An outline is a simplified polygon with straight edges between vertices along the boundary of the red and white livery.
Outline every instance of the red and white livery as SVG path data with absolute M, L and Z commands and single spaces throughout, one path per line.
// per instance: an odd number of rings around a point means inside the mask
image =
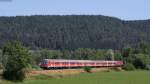
M 49 69 L 52 68 L 62 68 L 77 67 L 83 67 L 87 66 L 92 67 L 121 67 L 123 65 L 123 61 L 110 61 L 96 60 L 71 60 L 57 59 L 45 59 L 40 63 L 40 67 Z

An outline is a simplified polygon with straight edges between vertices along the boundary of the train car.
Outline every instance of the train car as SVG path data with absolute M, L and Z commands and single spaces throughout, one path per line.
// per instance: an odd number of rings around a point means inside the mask
M 42 60 L 42 62 L 40 63 L 40 67 L 46 69 L 61 68 L 68 68 L 83 67 L 87 66 L 92 67 L 120 67 L 124 64 L 123 63 L 122 61 L 110 61 L 96 60 L 72 60 L 58 59 L 46 59 Z

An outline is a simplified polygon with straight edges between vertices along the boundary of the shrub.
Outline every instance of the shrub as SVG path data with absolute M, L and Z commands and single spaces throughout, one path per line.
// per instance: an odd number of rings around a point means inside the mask
M 42 70 L 42 68 L 39 68 L 41 67 L 34 65 L 36 66 L 32 66 L 32 69 L 35 70 Z
M 150 65 L 146 65 L 145 69 L 148 70 L 150 70 Z
M 128 63 L 124 65 L 123 68 L 124 69 L 130 71 L 135 70 L 135 68 L 133 64 L 129 63 Z
M 91 71 L 91 67 L 85 66 L 84 68 L 84 72 L 85 71 L 90 73 Z
M 3 64 L 5 65 L 4 68 L 3 76 L 6 80 L 17 81 L 23 81 L 25 78 L 26 72 L 25 74 L 26 70 L 26 69 L 30 63 L 31 58 L 30 55 L 29 51 L 19 43 L 17 42 L 11 42 L 4 46 L 3 50 L 3 54 L 4 58 L 6 56 L 8 56 L 6 61 L 8 61 Z
M 18 81 L 23 81 L 25 77 L 25 71 L 24 70 L 20 70 L 16 71 L 17 70 L 11 70 L 13 71 L 6 70 L 5 72 L 4 70 L 3 76 L 5 79 L 15 81 L 15 82 Z
M 145 54 L 135 54 L 135 61 L 134 59 L 133 63 L 135 67 L 135 68 L 140 69 L 145 69 L 146 67 L 149 63 L 149 56 Z

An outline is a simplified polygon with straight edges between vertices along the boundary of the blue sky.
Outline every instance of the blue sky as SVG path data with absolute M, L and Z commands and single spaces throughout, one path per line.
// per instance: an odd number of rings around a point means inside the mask
M 0 16 L 11 16 L 34 15 L 71 15 L 73 14 L 78 15 L 83 14 L 90 15 L 94 14 L 95 15 L 101 15 L 112 16 L 120 18 L 126 20 L 133 20 L 150 19 L 150 0 L 13 0 L 10 2 L 2 0 L 0 0 Z

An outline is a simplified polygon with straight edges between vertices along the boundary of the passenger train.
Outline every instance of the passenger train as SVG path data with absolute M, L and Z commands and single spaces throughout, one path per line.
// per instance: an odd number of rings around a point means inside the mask
M 40 64 L 39 64 L 41 68 L 46 69 L 62 68 L 72 68 L 83 67 L 87 66 L 90 67 L 121 67 L 123 65 L 123 61 L 113 61 L 99 60 L 72 60 L 58 59 L 46 59 L 42 60 Z

